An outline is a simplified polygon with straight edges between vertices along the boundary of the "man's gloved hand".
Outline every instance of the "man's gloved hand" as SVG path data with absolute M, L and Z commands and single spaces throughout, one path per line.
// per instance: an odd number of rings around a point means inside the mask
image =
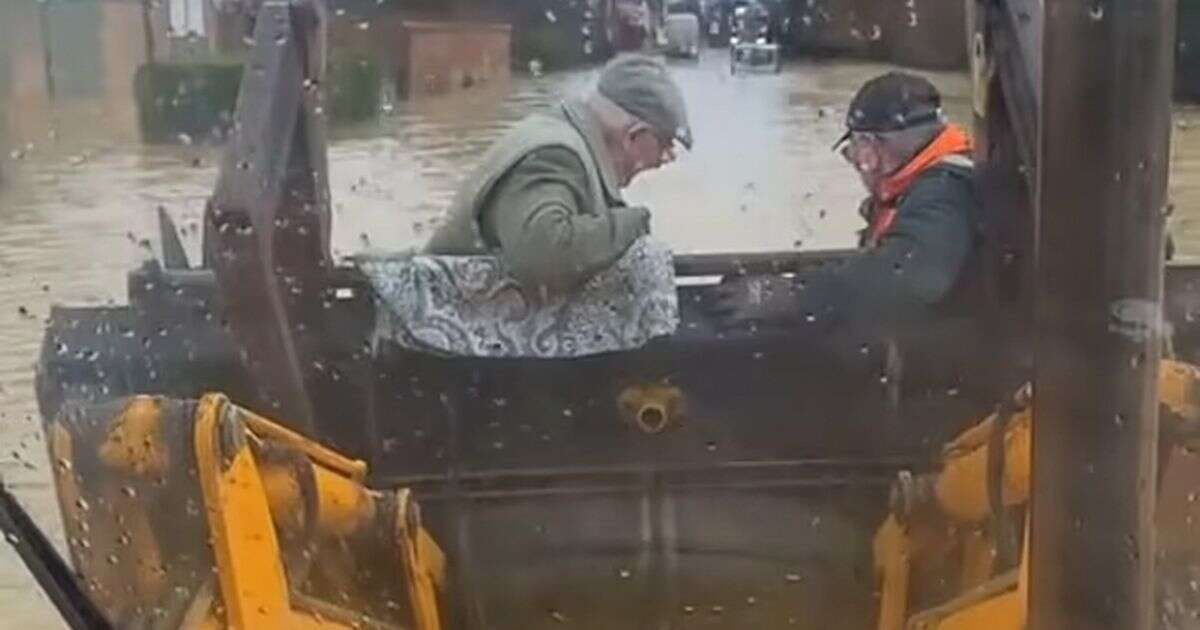
M 642 230 L 641 234 L 646 235 L 650 234 L 651 222 L 651 212 L 646 206 L 631 206 L 627 209 L 636 216 L 640 218 Z
M 791 279 L 772 275 L 760 275 L 728 278 L 720 285 L 710 290 L 706 309 L 719 329 L 746 328 L 756 326 L 779 326 L 792 325 L 804 320 L 807 314 L 799 312 L 798 294 L 801 290 Z

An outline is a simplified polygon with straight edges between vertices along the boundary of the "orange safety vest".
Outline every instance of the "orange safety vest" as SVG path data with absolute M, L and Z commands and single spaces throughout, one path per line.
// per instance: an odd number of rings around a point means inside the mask
M 864 246 L 875 247 L 891 228 L 896 218 L 899 199 L 922 173 L 953 155 L 967 155 L 972 151 L 973 143 L 971 138 L 962 128 L 955 124 L 949 124 L 927 147 L 920 152 L 905 166 L 882 182 L 871 203 L 866 217 L 869 224 L 864 236 Z

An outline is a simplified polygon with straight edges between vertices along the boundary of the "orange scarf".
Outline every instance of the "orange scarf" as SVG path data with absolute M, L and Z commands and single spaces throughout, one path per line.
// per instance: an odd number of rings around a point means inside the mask
M 925 149 L 920 152 L 906 165 L 881 183 L 872 205 L 872 210 L 868 219 L 870 224 L 866 233 L 865 244 L 874 248 L 893 225 L 897 214 L 897 201 L 921 174 L 951 154 L 969 154 L 973 148 L 972 138 L 957 124 L 949 124 Z

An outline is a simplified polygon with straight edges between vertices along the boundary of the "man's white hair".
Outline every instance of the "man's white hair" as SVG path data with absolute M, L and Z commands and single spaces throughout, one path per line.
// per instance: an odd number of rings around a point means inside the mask
M 638 122 L 644 122 L 601 93 L 597 90 L 592 90 L 588 95 L 586 101 L 593 114 L 597 116 L 603 126 L 623 130 Z

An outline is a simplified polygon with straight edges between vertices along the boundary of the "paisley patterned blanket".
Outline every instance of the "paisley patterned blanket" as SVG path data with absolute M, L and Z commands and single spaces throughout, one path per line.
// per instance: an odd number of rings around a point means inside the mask
M 674 334 L 679 318 L 672 253 L 665 246 L 644 238 L 632 245 L 615 265 L 591 278 L 582 288 L 568 294 L 553 296 L 532 295 L 508 275 L 499 259 L 491 256 L 432 256 L 411 254 L 361 254 L 355 260 L 372 284 L 377 302 L 376 346 L 389 341 L 411 350 L 450 356 L 570 358 L 638 348 L 654 337 Z

